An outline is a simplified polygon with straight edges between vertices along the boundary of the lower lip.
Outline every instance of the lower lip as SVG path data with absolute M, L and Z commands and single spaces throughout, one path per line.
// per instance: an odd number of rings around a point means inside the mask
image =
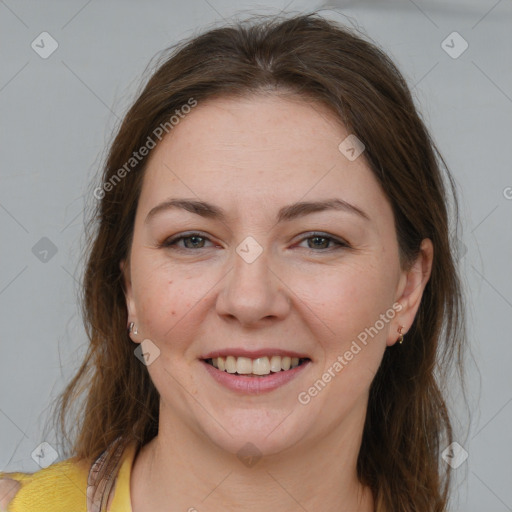
M 261 377 L 251 377 L 228 373 L 218 369 L 202 360 L 202 362 L 209 373 L 217 382 L 231 390 L 244 394 L 259 394 L 272 391 L 284 385 L 296 377 L 310 365 L 311 361 L 309 360 L 292 369 L 269 374 L 269 375 Z

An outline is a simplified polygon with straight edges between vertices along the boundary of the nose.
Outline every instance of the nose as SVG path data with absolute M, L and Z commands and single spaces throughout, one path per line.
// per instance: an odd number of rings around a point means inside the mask
M 222 288 L 218 295 L 216 303 L 217 313 L 221 316 L 237 320 L 242 326 L 252 326 L 272 320 L 285 318 L 290 309 L 291 301 L 290 294 L 291 292 L 284 281 L 273 268 L 270 268 L 265 249 L 254 261 L 248 262 L 237 253 L 234 254 L 233 267 L 222 281 Z

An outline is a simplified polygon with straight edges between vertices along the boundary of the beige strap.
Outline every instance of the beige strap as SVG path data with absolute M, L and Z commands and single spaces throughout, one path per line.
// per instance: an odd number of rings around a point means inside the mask
M 87 512 L 102 512 L 109 510 L 113 497 L 113 491 L 116 483 L 120 463 L 123 453 L 123 447 L 119 442 L 121 438 L 119 436 L 96 460 L 92 465 L 89 472 L 87 484 Z M 110 453 L 113 453 L 113 460 L 115 460 L 114 470 L 109 474 L 105 474 L 105 460 Z
M 13 479 L 9 478 L 0 478 L 0 512 L 8 512 L 8 506 L 11 501 L 15 496 L 17 492 L 21 486 L 21 483 Z

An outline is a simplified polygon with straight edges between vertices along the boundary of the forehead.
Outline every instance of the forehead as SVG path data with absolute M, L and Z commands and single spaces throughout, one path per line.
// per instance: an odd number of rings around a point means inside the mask
M 336 154 L 340 138 L 348 135 L 345 128 L 327 108 L 317 103 L 309 102 L 297 97 L 272 94 L 261 94 L 240 98 L 223 98 L 211 99 L 199 104 L 175 126 L 159 145 L 151 156 L 155 158 L 164 154 L 168 156 L 179 147 L 182 154 L 196 163 L 209 163 L 204 167 L 212 167 L 218 159 L 222 159 L 222 165 L 237 164 L 255 164 L 262 158 L 275 160 L 276 167 L 280 162 L 286 168 L 292 164 L 302 162 L 305 156 L 309 162 L 321 152 L 325 154 L 325 158 Z
M 274 202 L 285 203 L 292 201 L 321 199 L 338 195 L 345 200 L 363 204 L 378 213 L 379 208 L 386 207 L 386 198 L 362 155 L 351 162 L 340 150 L 339 145 L 350 133 L 325 106 L 300 99 L 271 95 L 258 95 L 244 98 L 221 98 L 200 103 L 174 127 L 170 133 L 153 149 L 148 162 L 139 207 L 147 210 L 170 195 L 194 197 L 251 208 Z

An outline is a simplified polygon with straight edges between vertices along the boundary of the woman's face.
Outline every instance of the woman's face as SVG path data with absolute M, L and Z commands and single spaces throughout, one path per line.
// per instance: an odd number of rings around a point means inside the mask
M 293 446 L 305 448 L 323 439 L 362 430 L 370 385 L 387 347 L 397 341 L 399 325 L 410 326 L 419 301 L 415 295 L 419 281 L 411 284 L 399 264 L 399 254 L 391 207 L 362 155 L 356 158 L 358 148 L 348 141 L 338 149 L 349 134 L 322 106 L 274 96 L 211 100 L 194 108 L 151 153 L 137 209 L 129 265 L 124 265 L 129 319 L 137 325 L 138 334 L 132 336 L 149 355 L 147 368 L 161 399 L 160 423 L 185 426 L 188 432 L 236 454 L 249 441 L 263 454 L 277 453 Z M 303 362 L 296 369 L 282 370 L 297 361 Z

